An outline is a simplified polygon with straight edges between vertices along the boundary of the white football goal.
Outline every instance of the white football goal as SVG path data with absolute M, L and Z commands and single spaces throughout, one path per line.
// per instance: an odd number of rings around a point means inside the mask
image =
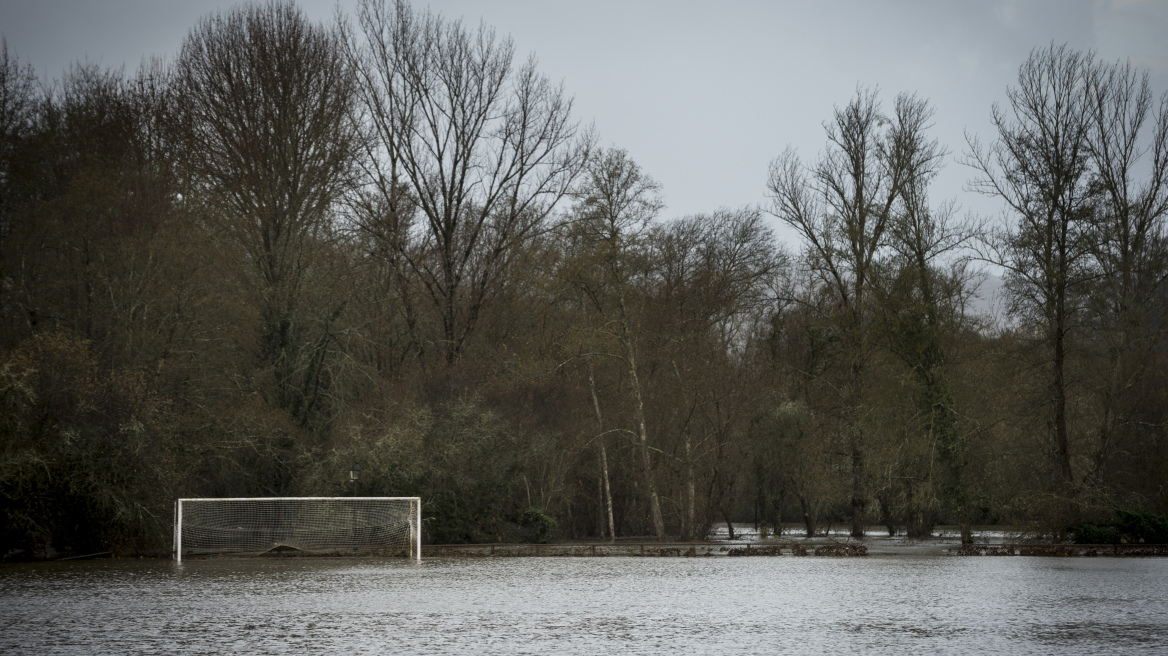
M 249 556 L 291 554 L 320 555 L 400 555 L 421 561 L 421 503 L 418 497 L 270 497 L 266 498 L 190 498 L 177 500 L 175 507 L 174 538 L 173 548 L 176 560 L 181 561 L 183 556 Z

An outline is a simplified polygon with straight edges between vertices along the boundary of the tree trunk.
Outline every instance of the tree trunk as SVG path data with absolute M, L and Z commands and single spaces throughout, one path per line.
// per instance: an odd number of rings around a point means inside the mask
M 806 531 L 806 538 L 812 538 L 815 534 L 815 523 L 813 518 L 810 513 L 809 505 L 806 499 L 803 495 L 799 495 L 799 499 Z
M 603 473 L 603 462 L 598 461 L 597 496 L 597 514 L 596 518 L 597 524 L 597 537 L 603 539 L 606 537 L 604 516 L 606 508 L 604 498 Z M 603 455 L 603 448 L 601 451 Z
M 608 532 L 609 540 L 615 542 L 615 533 L 611 491 L 605 443 L 603 434 L 604 430 L 602 415 L 599 404 L 592 359 L 588 358 L 590 390 L 599 433 L 601 462 L 605 508 L 607 516 Z
M 863 486 L 864 462 L 864 456 L 862 448 L 862 441 L 857 427 L 853 427 L 853 435 L 851 447 L 852 471 L 853 486 L 851 503 L 852 509 L 852 523 L 851 536 L 859 538 L 864 536 L 864 520 L 865 502 Z
M 615 542 L 615 532 L 613 510 L 612 498 L 607 460 L 606 449 L 602 441 L 600 448 L 605 502 L 605 507 L 607 518 L 609 542 Z
M 1053 390 L 1055 406 L 1055 429 L 1060 469 L 1065 483 L 1069 486 L 1073 484 L 1073 475 L 1070 462 L 1068 431 L 1066 417 L 1065 351 L 1064 333 L 1061 319 L 1056 326 L 1054 353 Z
M 684 443 L 687 472 L 686 525 L 687 540 L 692 540 L 697 539 L 694 522 L 695 514 L 695 480 L 692 456 L 691 435 L 686 430 Z
M 850 433 L 851 468 L 852 478 L 852 520 L 851 537 L 864 538 L 866 498 L 864 486 L 865 464 L 864 437 L 860 422 L 862 404 L 863 374 L 861 357 L 864 350 L 863 337 L 859 332 L 862 328 L 862 319 L 857 315 L 854 328 L 857 332 L 854 343 L 853 363 L 851 367 L 851 389 L 847 392 L 849 405 L 846 416 Z M 862 289 L 857 283 L 855 302 L 860 303 Z
M 1119 345 L 1109 348 L 1109 377 L 1103 405 L 1104 412 L 1099 431 L 1099 444 L 1095 455 L 1092 476 L 1093 485 L 1102 488 L 1105 481 L 1105 471 L 1107 458 L 1113 435 L 1113 429 L 1120 391 L 1119 378 L 1122 357 L 1129 349 L 1127 329 L 1125 325 L 1120 331 Z
M 665 538 L 665 529 L 658 496 L 654 481 L 649 450 L 642 392 L 639 380 L 635 348 L 630 327 L 623 289 L 621 289 L 619 295 L 622 334 L 634 403 L 634 416 L 637 427 L 644 479 L 646 484 L 651 515 L 656 536 L 659 540 Z
M 895 520 L 892 514 L 891 505 L 887 497 L 887 491 L 880 491 L 875 497 L 879 505 L 881 517 L 881 523 L 885 525 L 888 531 L 889 537 L 894 537 L 896 534 L 896 529 Z
M 782 536 L 783 529 L 782 526 L 782 519 L 783 507 L 785 504 L 786 491 L 781 489 L 778 495 L 778 500 L 775 506 L 775 511 L 773 517 L 772 534 L 777 538 Z

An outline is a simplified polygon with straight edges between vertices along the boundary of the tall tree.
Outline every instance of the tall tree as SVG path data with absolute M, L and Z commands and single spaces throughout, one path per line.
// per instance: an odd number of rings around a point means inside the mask
M 985 239 L 987 259 L 1006 270 L 1005 283 L 1015 315 L 1036 327 L 1048 374 L 1046 403 L 1049 429 L 1062 489 L 1069 492 L 1075 484 L 1068 410 L 1068 345 L 1073 330 L 1082 315 L 1084 285 L 1089 275 L 1090 231 L 1093 208 L 1090 172 L 1090 148 L 1091 114 L 1085 89 L 1085 73 L 1091 68 L 1091 57 L 1060 45 L 1034 49 L 1020 68 L 1016 87 L 1007 88 L 1008 108 L 994 104 L 992 116 L 997 138 L 987 146 L 971 135 L 966 163 L 978 172 L 971 185 L 976 191 L 1002 199 L 1007 205 L 1011 222 L 991 230 Z
M 893 117 L 883 115 L 876 90 L 860 90 L 852 101 L 836 110 L 832 120 L 824 125 L 829 144 L 822 158 L 806 167 L 790 149 L 772 163 L 768 185 L 773 203 L 772 214 L 798 232 L 805 246 L 804 262 L 815 273 L 815 281 L 831 298 L 832 310 L 843 346 L 847 372 L 839 393 L 839 432 L 849 454 L 852 485 L 852 535 L 863 536 L 867 501 L 866 482 L 867 439 L 862 421 L 864 413 L 864 368 L 874 346 L 869 328 L 870 298 L 875 270 L 888 245 L 888 232 L 895 208 L 905 191 L 934 169 L 942 151 L 935 141 L 928 140 L 924 133 L 932 113 L 926 101 L 903 93 L 897 98 Z
M 16 55 L 9 52 L 6 39 L 0 41 L 0 281 L 7 278 L 5 243 L 16 219 L 15 215 L 19 207 L 32 198 L 27 171 L 22 175 L 19 169 L 28 167 L 23 154 L 28 148 L 27 142 L 33 131 L 42 99 L 36 84 L 35 74 L 30 66 L 22 63 Z M 12 308 L 5 284 L 0 284 L 0 325 L 11 319 L 8 315 Z
M 4 277 L 3 245 L 5 237 L 11 229 L 12 213 L 25 198 L 27 192 L 17 183 L 18 154 L 33 128 L 36 112 L 40 99 L 33 70 L 28 64 L 23 65 L 17 55 L 9 53 L 6 38 L 0 41 L 0 278 Z M 0 296 L 0 308 L 5 305 L 4 298 Z M 0 284 L 0 294 L 4 291 Z
M 748 449 L 743 440 L 743 427 L 758 402 L 761 389 L 750 365 L 759 324 L 772 309 L 779 278 L 785 273 L 786 257 L 777 247 L 760 209 L 746 208 L 683 217 L 653 232 L 650 257 L 652 276 L 645 292 L 651 296 L 653 321 L 647 333 L 651 334 L 660 383 L 661 433 L 681 438 L 661 447 L 673 452 L 682 469 L 681 520 L 682 535 L 688 539 L 705 534 L 704 530 L 715 520 L 730 520 L 742 474 L 739 460 Z M 696 490 L 700 478 L 705 490 L 705 509 L 699 511 Z
M 940 478 L 941 500 L 950 515 L 958 518 L 963 542 L 970 543 L 969 501 L 964 478 L 966 437 L 959 430 L 959 417 L 948 365 L 960 335 L 966 327 L 965 304 L 972 292 L 974 274 L 956 251 L 965 248 L 977 233 L 977 227 L 967 220 L 957 219 L 952 202 L 931 208 L 927 195 L 931 173 L 906 189 L 890 231 L 890 244 L 893 254 L 879 283 L 878 302 L 882 327 L 891 351 L 910 369 L 915 383 L 914 398 L 919 431 L 905 431 L 923 437 L 931 458 L 923 466 L 926 482 L 933 483 L 932 455 L 936 451 L 944 466 Z M 909 512 L 917 517 L 909 522 L 909 533 L 923 535 L 931 531 L 931 524 L 918 521 L 923 514 Z M 913 476 L 904 475 L 911 491 Z
M 176 199 L 173 151 L 166 136 L 170 105 L 165 70 L 151 60 L 133 78 L 89 64 L 75 66 L 37 98 L 11 146 L 15 155 L 5 173 L 6 237 L 0 247 L 22 265 L 3 273 L 3 342 L 14 347 L 1 352 L 7 420 L 0 436 L 0 482 L 6 540 L 52 543 L 56 549 L 120 548 L 151 543 L 160 532 L 160 516 L 170 490 L 165 470 L 173 464 L 169 422 L 173 421 L 160 374 L 168 353 L 182 338 L 182 288 L 189 285 L 197 246 L 184 243 L 183 214 Z
M 610 149 L 598 154 L 589 165 L 581 188 L 571 232 L 577 244 L 571 251 L 580 256 L 569 263 L 561 274 L 580 291 L 600 323 L 599 330 L 619 347 L 604 354 L 621 362 L 626 376 L 633 413 L 633 434 L 636 438 L 647 502 L 656 536 L 660 539 L 666 535 L 651 455 L 649 432 L 646 424 L 644 379 L 640 361 L 639 326 L 636 320 L 632 286 L 639 269 L 638 262 L 647 249 L 646 240 L 651 223 L 662 207 L 658 184 L 640 169 L 624 150 Z
M 1144 385 L 1155 372 L 1154 348 L 1165 330 L 1154 317 L 1156 297 L 1168 274 L 1168 93 L 1161 96 L 1158 108 L 1154 108 L 1148 73 L 1127 63 L 1100 63 L 1085 70 L 1089 127 L 1086 138 L 1091 168 L 1091 185 L 1096 194 L 1088 238 L 1092 268 L 1089 309 L 1094 329 L 1092 341 L 1102 346 L 1105 373 L 1094 387 L 1099 390 L 1101 414 L 1089 475 L 1092 483 L 1106 487 L 1108 463 L 1122 434 L 1132 430 L 1143 407 Z M 1142 181 L 1136 178 L 1141 172 L 1147 175 Z
M 277 403 L 305 423 L 311 417 L 320 392 L 321 361 L 330 340 L 327 325 L 322 334 L 309 339 L 306 323 L 298 318 L 298 302 L 314 248 L 329 240 L 331 212 L 350 182 L 359 136 L 353 120 L 355 81 L 343 58 L 337 33 L 311 23 L 294 4 L 273 0 L 263 5 L 246 5 L 204 19 L 188 34 L 176 63 L 176 84 L 183 112 L 186 162 L 216 227 L 231 237 L 254 268 L 261 308 L 264 358 L 274 373 Z M 332 319 L 339 312 L 341 303 L 337 300 L 324 315 Z
M 365 163 L 366 185 L 354 203 L 358 225 L 366 231 L 394 270 L 408 327 L 419 335 L 413 340 L 420 352 L 431 343 L 448 365 L 456 362 L 522 246 L 544 229 L 547 220 L 583 168 L 592 139 L 571 118 L 572 99 L 537 71 L 534 57 L 517 66 L 512 41 L 481 25 L 475 30 L 428 12 L 415 12 L 406 0 L 362 0 L 357 9 L 357 22 L 363 41 L 348 27 L 347 54 L 358 73 L 361 104 L 370 136 Z M 438 335 L 423 336 L 422 313 L 436 318 Z M 413 287 L 424 289 L 418 302 Z

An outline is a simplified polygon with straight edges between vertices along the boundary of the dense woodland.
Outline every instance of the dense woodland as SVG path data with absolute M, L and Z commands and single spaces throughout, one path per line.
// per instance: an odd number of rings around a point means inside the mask
M 1168 513 L 1168 95 L 1156 97 L 1143 70 L 1055 44 L 1036 46 L 1001 104 L 985 103 L 997 131 L 942 145 L 929 136 L 933 113 L 927 98 L 861 88 L 824 119 L 822 154 L 777 153 L 768 175 L 767 205 L 669 217 L 653 175 L 574 116 L 571 97 L 500 33 L 390 1 L 364 0 L 334 24 L 314 24 L 292 3 L 249 4 L 201 20 L 169 61 L 149 61 L 132 73 L 80 63 L 48 83 L 4 45 L 0 77 L 0 553 L 166 550 L 177 497 L 350 495 L 349 467 L 362 463 L 358 494 L 422 496 L 428 543 L 648 536 L 697 539 L 721 522 L 750 521 L 807 535 L 835 525 L 929 535 L 937 525 L 1009 524 L 1058 537 L 1084 522 L 1107 522 L 1117 512 Z M 928 189 L 942 166 L 966 166 L 970 188 L 999 200 L 1003 214 L 978 218 Z M 1005 301 L 993 317 L 975 296 L 986 274 L 1002 275 Z M 789 225 L 801 239 L 784 247 L 771 231 Z

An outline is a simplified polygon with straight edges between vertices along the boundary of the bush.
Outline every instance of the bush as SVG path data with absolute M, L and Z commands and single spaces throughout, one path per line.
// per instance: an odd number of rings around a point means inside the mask
M 554 537 L 558 524 L 557 520 L 546 514 L 543 510 L 533 507 L 529 507 L 518 516 L 517 523 L 528 532 L 530 541 L 541 544 L 549 543 Z
M 1071 535 L 1073 541 L 1078 544 L 1119 544 L 1123 535 L 1112 526 L 1084 522 L 1071 527 L 1068 531 Z
M 0 554 L 47 555 L 51 552 L 82 553 L 110 550 L 132 552 L 143 549 L 164 548 L 169 526 L 169 465 L 168 434 L 161 418 L 164 405 L 127 372 L 105 370 L 94 361 L 89 342 L 64 332 L 28 338 L 0 366 Z
M 1117 520 L 1111 523 L 1102 523 L 1083 522 L 1067 529 L 1074 542 L 1080 544 L 1117 544 L 1121 543 L 1168 544 L 1168 517 L 1146 512 L 1136 511 L 1117 510 Z
M 530 541 L 537 532 L 535 523 L 529 528 L 519 525 L 518 518 L 524 514 L 514 495 L 521 487 L 516 438 L 509 424 L 474 396 L 425 405 L 401 405 L 393 413 L 365 418 L 364 424 L 351 420 L 348 433 L 329 451 L 307 463 L 302 488 L 310 495 L 332 496 L 352 494 L 347 473 L 353 462 L 359 461 L 365 469 L 358 485 L 361 496 L 417 496 L 422 498 L 424 540 L 431 544 L 445 544 Z
M 1117 513 L 1119 517 L 1116 527 L 1129 541 L 1135 543 L 1142 542 L 1148 544 L 1168 544 L 1168 517 L 1145 512 L 1119 510 Z

